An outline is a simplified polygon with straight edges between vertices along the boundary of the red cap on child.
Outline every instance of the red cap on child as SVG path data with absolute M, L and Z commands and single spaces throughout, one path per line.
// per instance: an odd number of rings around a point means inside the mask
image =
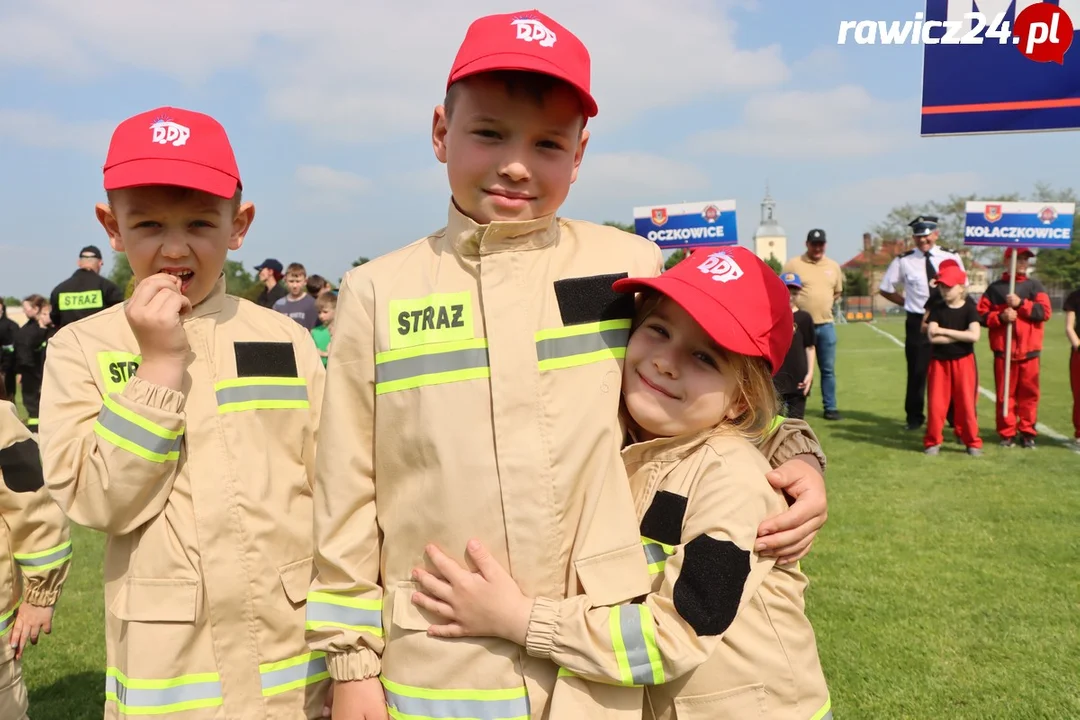
M 164 107 L 139 114 L 124 121 L 113 132 L 104 169 L 104 188 L 109 190 L 148 185 L 171 185 L 190 188 L 230 199 L 241 185 L 239 171 L 227 134 L 221 124 L 206 114 L 176 108 Z
M 794 323 L 789 290 L 773 269 L 745 247 L 738 246 L 697 250 L 668 271 L 656 278 L 629 278 L 616 281 L 613 287 L 617 292 L 634 292 L 649 288 L 661 292 L 683 308 L 720 347 L 738 354 L 763 358 L 768 361 L 774 376 L 780 370 L 793 339 Z
M 599 110 L 590 92 L 590 56 L 584 44 L 568 30 L 547 16 L 535 10 L 514 13 L 485 16 L 474 21 L 470 26 L 455 58 L 447 83 L 447 88 L 456 81 L 474 74 L 499 70 L 517 70 L 546 74 L 567 82 L 579 92 L 586 117 L 594 117 Z
M 946 259 L 938 266 L 936 279 L 939 284 L 951 287 L 958 285 L 964 285 L 967 281 L 966 273 L 957 261 L 952 259 Z
M 1007 247 L 1004 252 L 1004 259 L 1009 260 L 1014 250 L 1019 258 L 1025 256 L 1029 258 L 1035 256 L 1032 250 L 1026 247 Z

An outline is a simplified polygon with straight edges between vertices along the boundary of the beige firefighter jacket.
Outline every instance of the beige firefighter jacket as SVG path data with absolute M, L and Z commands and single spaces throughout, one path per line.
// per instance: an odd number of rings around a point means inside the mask
M 69 571 L 73 552 L 67 520 L 44 486 L 40 454 L 37 443 L 18 416 L 14 404 L 0 401 L 0 665 L 13 659 L 15 654 L 8 641 L 20 605 L 24 602 L 41 607 L 53 606 L 57 602 Z
M 319 718 L 328 681 L 324 657 L 310 652 L 304 640 L 304 602 L 312 574 L 312 496 L 315 445 L 324 376 L 321 360 L 308 333 L 291 319 L 226 294 L 223 276 L 210 296 L 182 319 L 191 350 L 181 393 L 138 378 L 139 348 L 120 304 L 61 329 L 51 343 L 42 395 L 42 447 L 48 488 L 72 521 L 108 534 L 104 573 L 107 647 L 106 718 L 178 716 L 186 720 L 223 720 Z
M 611 608 L 599 607 L 584 596 L 564 600 L 536 599 L 526 642 L 531 655 L 552 659 L 564 669 L 560 675 L 629 686 L 646 686 L 645 717 L 660 720 L 821 720 L 831 717 L 830 699 L 817 653 L 814 632 L 803 611 L 807 579 L 796 565 L 781 566 L 753 551 L 760 522 L 786 509 L 786 501 L 764 478 L 771 465 L 775 468 L 798 453 L 820 452 L 808 427 L 800 421 L 787 421 L 759 451 L 745 439 L 715 428 L 692 436 L 658 439 L 629 446 L 622 451 L 636 500 L 641 535 L 653 579 L 652 591 L 643 601 Z
M 634 309 L 633 297 L 614 293 L 612 283 L 621 276 L 656 276 L 663 256 L 653 243 L 610 227 L 552 217 L 479 226 L 451 206 L 447 228 L 348 272 L 341 285 L 329 363 L 315 497 L 316 577 L 307 605 L 311 647 L 327 652 L 331 676 L 344 680 L 381 675 L 389 708 L 396 716 L 434 718 L 569 718 L 552 701 L 558 667 L 548 659 L 530 657 L 523 648 L 494 637 L 444 641 L 425 634 L 432 620 L 411 602 L 411 569 L 426 562 L 424 544 L 432 542 L 463 563 L 466 541 L 479 537 L 528 594 L 562 598 L 586 592 L 598 605 L 619 604 L 649 592 L 650 580 L 633 513 L 632 498 L 620 455 L 622 432 L 618 417 L 622 363 Z M 588 684 L 596 705 L 640 709 L 640 690 Z

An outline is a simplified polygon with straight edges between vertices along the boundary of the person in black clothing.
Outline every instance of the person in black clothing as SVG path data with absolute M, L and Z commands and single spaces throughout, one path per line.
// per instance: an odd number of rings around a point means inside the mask
M 815 365 L 815 330 L 812 316 L 808 312 L 798 309 L 796 300 L 802 288 L 801 278 L 795 272 L 786 272 L 779 275 L 789 290 L 794 321 L 795 330 L 789 350 L 781 368 L 774 378 L 774 385 L 784 404 L 783 415 L 788 418 L 804 419 L 806 398 L 810 391 L 813 379 L 813 369 Z
M 18 324 L 7 316 L 6 307 L 0 302 L 0 381 L 0 385 L 4 388 L 7 398 L 15 398 L 17 373 L 15 366 L 15 355 L 14 348 L 15 334 L 19 328 Z
M 38 423 L 41 388 L 47 342 L 56 331 L 52 325 L 48 301 L 40 295 L 34 294 L 24 299 L 23 306 L 28 321 L 16 331 L 15 344 L 16 368 L 21 377 L 22 401 L 28 416 L 27 425 L 34 432 L 38 432 Z
M 124 302 L 124 292 L 110 280 L 100 275 L 102 264 L 101 251 L 95 246 L 86 246 L 79 253 L 78 268 L 73 275 L 59 284 L 51 293 L 49 302 L 52 308 L 50 315 L 52 326 L 57 330 L 63 326 L 92 315 L 104 309 Z
M 264 289 L 258 296 L 255 301 L 258 305 L 272 309 L 275 303 L 287 295 L 287 288 L 283 282 L 284 272 L 283 266 L 277 259 L 269 258 L 255 268 L 258 273 L 258 280 L 264 284 Z

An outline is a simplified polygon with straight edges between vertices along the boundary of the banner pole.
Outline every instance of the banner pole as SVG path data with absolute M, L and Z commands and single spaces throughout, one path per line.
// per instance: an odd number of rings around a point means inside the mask
M 1013 332 L 1015 322 L 1008 323 L 1006 333 L 1004 374 L 1003 391 L 1002 416 L 1003 421 L 1008 416 L 1009 400 L 1009 384 L 1011 368 L 1011 351 Z M 1010 272 L 1009 295 L 1015 294 L 1016 277 L 1017 248 L 1013 247 L 1010 256 Z

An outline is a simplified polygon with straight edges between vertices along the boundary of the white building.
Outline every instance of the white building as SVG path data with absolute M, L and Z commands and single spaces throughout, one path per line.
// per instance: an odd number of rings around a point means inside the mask
M 782 265 L 787 261 L 787 239 L 785 231 L 774 218 L 775 203 L 766 186 L 766 194 L 761 204 L 761 219 L 760 224 L 754 236 L 754 252 L 760 258 L 767 261 L 771 254 Z

